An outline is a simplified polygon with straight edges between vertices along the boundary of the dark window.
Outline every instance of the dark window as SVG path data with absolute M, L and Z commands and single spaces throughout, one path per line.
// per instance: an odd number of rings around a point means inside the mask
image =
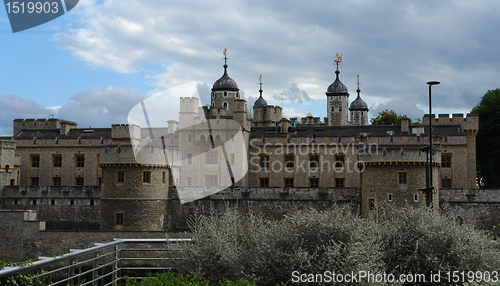
M 310 178 L 309 181 L 309 187 L 314 188 L 318 188 L 319 186 L 319 178 Z
M 192 140 L 192 136 L 190 135 L 188 135 L 188 142 L 191 142 Z
M 319 155 L 310 155 L 310 168 L 318 168 L 319 166 Z
M 95 203 L 94 199 L 90 199 L 89 205 L 92 206 L 96 205 L 95 204 Z
M 260 159 L 260 166 L 263 168 L 268 168 L 269 166 L 269 156 L 261 156 Z
M 150 184 L 151 182 L 151 172 L 149 171 L 144 171 L 143 174 L 143 183 L 145 183 Z
M 37 200 L 35 199 L 33 200 L 32 201 L 32 205 L 37 205 Z
M 11 179 L 10 181 L 10 185 L 13 186 L 15 185 L 15 179 Z
M 451 168 L 451 154 L 446 154 L 441 156 L 441 167 L 446 168 Z
M 75 203 L 74 199 L 71 199 L 70 201 L 70 205 L 74 205 Z
M 102 178 L 101 177 L 97 177 L 97 181 L 98 185 L 102 185 Z
M 125 180 L 124 177 L 125 179 L 124 175 L 124 171 L 118 171 L 117 174 L 117 183 L 124 183 Z
M 405 184 L 406 186 L 407 182 L 407 172 L 399 172 L 399 184 Z
M 56 168 L 61 168 L 62 166 L 62 155 L 53 155 L 53 167 Z
M 85 156 L 83 155 L 76 155 L 75 157 L 76 163 L 76 167 L 84 167 L 85 165 Z
M 166 172 L 162 172 L 162 183 L 165 184 L 166 184 Z
M 285 185 L 285 187 L 294 187 L 294 179 L 292 178 L 286 178 L 284 179 Z
M 205 164 L 209 165 L 213 165 L 218 164 L 218 150 L 212 150 L 205 153 Z
M 369 199 L 368 202 L 368 207 L 369 211 L 373 211 L 375 208 L 375 200 L 373 199 Z
M 393 198 L 393 195 L 392 194 L 388 194 L 388 201 L 391 202 L 392 202 Z
M 55 199 L 51 199 L 50 203 L 51 205 L 55 205 Z
M 260 186 L 263 187 L 269 187 L 269 179 L 267 178 L 260 178 Z
M 293 169 L 294 167 L 294 156 L 292 155 L 286 155 L 285 158 L 285 168 L 288 168 Z
M 30 180 L 31 185 L 39 185 L 39 177 L 31 177 Z
M 39 168 L 40 164 L 40 155 L 31 155 L 31 167 L 34 168 Z
M 442 188 L 452 188 L 452 180 L 450 179 L 442 179 Z
M 76 185 L 84 185 L 84 177 L 76 177 L 75 179 Z
M 114 222 L 115 226 L 123 226 L 124 224 L 124 213 L 115 213 Z
M 342 169 L 344 168 L 345 156 L 343 155 L 335 155 L 335 168 L 339 168 Z
M 345 179 L 343 178 L 336 178 L 335 181 L 335 187 L 345 187 Z
M 192 154 L 191 153 L 187 153 L 187 164 L 191 165 L 192 163 Z
M 205 175 L 205 185 L 208 187 L 213 187 L 218 186 L 218 176 L 216 175 Z
M 62 184 L 61 179 L 61 177 L 53 177 L 52 180 L 52 185 L 56 186 L 60 186 Z

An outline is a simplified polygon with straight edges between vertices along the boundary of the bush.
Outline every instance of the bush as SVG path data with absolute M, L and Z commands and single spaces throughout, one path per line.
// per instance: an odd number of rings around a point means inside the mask
M 382 220 L 362 219 L 348 209 L 336 207 L 326 211 L 309 210 L 305 211 L 295 210 L 294 214 L 286 215 L 280 220 L 274 220 L 252 213 L 241 215 L 237 208 L 227 207 L 226 211 L 219 215 L 212 211 L 209 215 L 197 215 L 190 224 L 196 242 L 185 249 L 183 261 L 178 270 L 184 273 L 196 273 L 214 283 L 226 279 L 237 280 L 241 278 L 256 281 L 260 286 L 291 283 L 293 271 L 310 274 L 321 274 L 327 271 L 344 274 L 353 272 L 366 271 L 373 273 L 391 273 L 395 275 L 415 273 L 425 274 L 428 280 L 430 272 L 463 271 L 492 271 L 500 269 L 500 250 L 497 242 L 492 242 L 491 238 L 483 233 L 468 226 L 460 226 L 451 219 L 427 208 L 406 207 L 397 209 L 386 209 Z M 366 281 L 355 285 L 375 285 Z
M 204 280 L 199 276 L 195 275 L 185 275 L 180 274 L 176 276 L 172 271 L 168 271 L 167 273 L 163 274 L 157 274 L 154 278 L 152 277 L 145 278 L 138 282 L 134 279 L 126 278 L 126 286 L 151 286 L 155 285 L 170 286 L 209 286 L 210 284 L 208 281 Z M 225 286 L 254 286 L 255 283 L 242 280 L 236 282 L 232 282 L 226 279 L 223 280 L 216 285 Z

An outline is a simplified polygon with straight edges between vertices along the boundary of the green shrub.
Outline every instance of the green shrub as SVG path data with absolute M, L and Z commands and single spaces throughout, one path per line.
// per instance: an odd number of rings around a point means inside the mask
M 191 222 L 192 234 L 197 241 L 188 247 L 182 255 L 186 258 L 177 269 L 183 273 L 196 273 L 214 283 L 225 278 L 236 280 L 242 278 L 254 281 L 260 285 L 290 284 L 293 271 L 316 274 L 330 271 L 343 274 L 362 271 L 393 274 L 397 277 L 401 274 L 426 274 L 427 282 L 431 273 L 453 271 L 492 271 L 500 269 L 500 251 L 499 244 L 481 231 L 468 226 L 461 226 L 446 216 L 424 207 L 387 208 L 380 220 L 364 219 L 352 213 L 349 209 L 336 207 L 325 211 L 309 210 L 303 211 L 297 210 L 279 220 L 269 219 L 251 212 L 247 215 L 242 215 L 237 208 L 227 208 L 224 213 L 218 215 L 213 211 L 207 215 L 197 215 Z M 375 285 L 367 280 L 355 285 Z
M 167 273 L 163 274 L 158 274 L 154 277 L 143 278 L 139 283 L 134 279 L 126 278 L 125 286 L 151 286 L 155 285 L 170 286 L 208 286 L 210 285 L 209 281 L 203 279 L 195 274 L 191 275 L 185 275 L 180 274 L 176 276 L 172 271 L 168 271 Z M 254 286 L 255 283 L 247 281 L 241 279 L 236 282 L 233 282 L 226 279 L 220 282 L 216 285 L 225 286 Z
M 459 225 L 447 217 L 427 208 L 406 207 L 402 208 L 387 209 L 386 219 L 383 223 L 385 230 L 382 236 L 383 259 L 388 272 L 395 274 L 417 273 L 426 274 L 426 278 L 432 272 L 441 271 L 442 275 L 449 271 L 492 271 L 500 269 L 500 250 L 497 242 L 492 241 L 491 237 L 466 225 Z

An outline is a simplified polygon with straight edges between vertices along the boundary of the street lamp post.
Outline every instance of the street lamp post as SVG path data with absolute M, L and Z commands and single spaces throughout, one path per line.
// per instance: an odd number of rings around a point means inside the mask
M 426 204 L 428 207 L 432 207 L 433 201 L 432 195 L 434 190 L 432 178 L 432 163 L 433 159 L 432 136 L 432 109 L 431 90 L 431 86 L 440 84 L 440 81 L 430 81 L 426 83 L 429 85 L 429 145 L 421 149 L 423 151 L 427 151 L 426 174 L 426 187 L 420 190 L 424 191 L 426 198 Z

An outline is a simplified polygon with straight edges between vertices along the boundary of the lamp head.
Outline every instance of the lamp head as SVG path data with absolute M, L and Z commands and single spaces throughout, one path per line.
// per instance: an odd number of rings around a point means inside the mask
M 426 83 L 429 85 L 429 86 L 441 84 L 440 83 L 439 81 L 430 81 Z

